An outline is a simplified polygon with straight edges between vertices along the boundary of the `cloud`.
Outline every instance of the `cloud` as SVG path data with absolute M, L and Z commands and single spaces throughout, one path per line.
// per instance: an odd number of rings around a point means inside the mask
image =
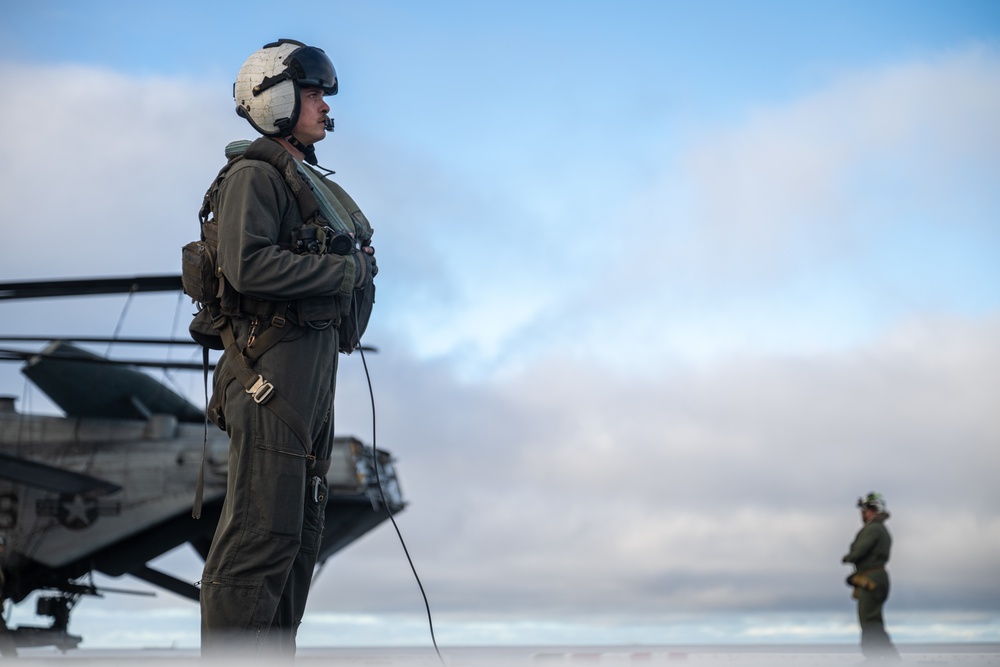
M 7 277 L 42 277 L 173 272 L 179 269 L 179 247 L 198 234 L 197 213 L 202 194 L 223 160 L 220 138 L 233 124 L 205 83 L 163 78 L 140 79 L 85 66 L 23 66 L 2 62 L 0 71 L 11 84 L 4 108 L 4 123 L 20 129 L 0 149 L 0 158 L 9 175 L 0 186 L 6 241 L 1 255 Z
M 654 165 L 649 176 L 628 186 L 622 156 L 587 156 L 612 166 L 606 177 L 568 169 L 560 177 L 519 164 L 520 181 L 548 184 L 512 192 L 497 180 L 511 169 L 472 154 L 462 166 L 387 145 L 362 117 L 321 145 L 321 158 L 332 163 L 373 221 L 384 275 L 379 294 L 385 312 L 373 325 L 380 334 L 404 336 L 424 358 L 450 356 L 473 373 L 499 372 L 543 358 L 553 346 L 613 365 L 635 356 L 647 366 L 681 355 L 710 356 L 749 345 L 779 348 L 852 344 L 892 324 L 891 319 L 928 306 L 996 307 L 994 255 L 1000 244 L 989 214 L 1000 204 L 991 185 L 1000 171 L 1000 135 L 993 120 L 1000 112 L 1000 59 L 995 52 L 976 48 L 941 57 L 852 73 L 785 104 L 760 105 L 727 127 L 700 125 L 685 136 L 680 153 L 634 157 Z M 117 273 L 177 270 L 177 248 L 196 234 L 195 214 L 204 190 L 221 163 L 221 146 L 249 131 L 230 109 L 226 82 L 131 77 L 93 67 L 1 65 L 13 96 L 4 111 L 9 126 L 29 128 L 0 147 L 0 162 L 16 166 L 0 187 L 9 240 L 0 251 L 7 273 L 21 277 L 88 274 L 113 265 Z M 568 164 L 588 153 L 563 146 Z M 51 89 L 60 91 L 58 104 L 39 103 Z M 498 127 L 493 140 L 499 148 L 508 140 Z
M 888 495 L 896 539 L 893 604 L 910 610 L 989 609 L 1000 593 L 991 575 L 1000 552 L 999 500 L 995 490 L 1000 322 L 987 258 L 995 260 L 997 147 L 997 56 L 974 50 L 937 60 L 851 75 L 802 99 L 758 109 L 741 123 L 693 136 L 681 154 L 663 154 L 657 176 L 612 200 L 592 182 L 562 183 L 543 199 L 482 187 L 490 180 L 378 142 L 371 127 L 337 139 L 336 166 L 375 224 L 383 270 L 370 340 L 383 350 L 371 359 L 380 446 L 395 453 L 408 506 L 399 522 L 434 607 L 453 619 L 642 619 L 657 614 L 799 610 L 850 613 L 840 558 L 859 526 L 853 498 L 874 489 Z M 0 75 L 12 83 L 4 120 L 20 129 L 0 149 L 9 176 L 0 186 L 6 238 L 0 253 L 8 278 L 177 271 L 180 245 L 196 235 L 195 213 L 227 140 L 248 136 L 216 82 L 134 78 L 92 68 L 3 66 Z M 309 608 L 315 613 L 413 614 L 423 606 L 393 533 L 385 526 L 331 561 L 318 580 Z M 357 355 L 341 359 L 336 431 L 370 440 L 369 399 Z M 919 275 L 947 243 L 982 265 L 930 299 Z M 93 301 L 44 314 L 53 327 L 111 329 L 121 302 L 100 311 Z M 136 312 L 140 327 L 165 328 L 174 303 Z M 19 309 L 10 326 L 35 326 L 31 313 Z M 983 295 L 975 309 L 962 299 L 972 290 Z M 954 201 L 963 216 L 943 217 Z M 57 90 L 60 104 L 40 103 Z
M 759 106 L 728 127 L 704 126 L 685 137 L 682 152 L 662 155 L 658 175 L 646 181 L 624 202 L 585 195 L 586 185 L 575 194 L 587 209 L 573 233 L 592 242 L 567 245 L 568 255 L 551 274 L 537 276 L 538 290 L 551 296 L 532 321 L 513 323 L 507 341 L 513 345 L 541 338 L 544 347 L 559 339 L 604 362 L 619 363 L 623 346 L 645 360 L 689 354 L 708 356 L 763 344 L 772 350 L 853 344 L 902 316 L 927 309 L 995 309 L 999 276 L 993 259 L 1000 250 L 994 214 L 1000 204 L 991 182 L 1000 177 L 1000 132 L 994 119 L 1000 114 L 1000 59 L 994 51 L 973 49 L 931 59 L 846 74 L 827 86 L 780 105 Z
M 632 371 L 663 367 L 679 357 L 712 360 L 747 349 L 807 351 L 855 345 L 918 312 L 988 312 L 996 307 L 1000 242 L 991 212 L 1000 206 L 993 183 L 1000 174 L 1000 137 L 994 119 L 1000 112 L 1000 58 L 993 50 L 973 48 L 937 57 L 848 73 L 799 97 L 751 108 L 727 126 L 688 124 L 676 147 L 659 139 L 631 158 L 651 167 L 638 178 L 622 155 L 589 153 L 595 146 L 562 147 L 565 164 L 607 164 L 606 173 L 569 168 L 556 172 L 520 163 L 519 190 L 498 192 L 490 177 L 503 169 L 471 154 L 463 173 L 424 156 L 409 156 L 397 173 L 389 161 L 388 189 L 400 207 L 379 205 L 388 247 L 396 234 L 404 241 L 385 265 L 406 284 L 405 293 L 394 294 L 380 331 L 403 332 L 423 358 L 450 358 L 474 375 L 502 374 L 542 360 L 554 348 L 606 366 L 629 365 Z
M 446 613 L 532 615 L 725 611 L 836 610 L 843 604 L 845 568 L 838 563 L 859 526 L 854 498 L 875 489 L 887 494 L 894 514 L 896 609 L 988 608 L 997 594 L 989 573 L 1000 550 L 998 500 L 991 477 L 999 461 L 995 446 L 1000 434 L 990 406 L 1000 399 L 1000 352 L 995 345 L 1000 323 L 994 318 L 976 323 L 953 319 L 910 321 L 862 347 L 820 355 L 747 357 L 708 369 L 694 366 L 642 381 L 569 362 L 544 364 L 489 385 L 469 385 L 440 368 L 416 366 L 392 355 L 373 361 L 376 371 L 386 363 L 392 382 L 376 384 L 382 444 L 399 458 L 404 491 L 412 504 L 399 519 L 425 583 L 439 609 Z M 404 608 L 416 601 L 398 591 L 410 585 L 393 536 L 381 535 L 330 567 L 325 575 L 342 598 L 335 607 Z M 361 425 L 361 399 L 349 375 L 340 383 L 339 423 Z M 366 593 L 351 584 L 376 564 L 385 580 L 365 582 Z
M 682 175 L 696 194 L 695 221 L 714 249 L 726 250 L 722 261 L 749 261 L 761 268 L 776 256 L 807 251 L 810 261 L 868 245 L 878 230 L 906 233 L 915 201 L 922 206 L 947 201 L 955 184 L 983 169 L 996 174 L 999 168 L 1000 131 L 993 120 L 1000 111 L 1000 60 L 994 51 L 974 49 L 926 61 L 907 62 L 872 70 L 848 73 L 827 87 L 784 105 L 754 109 L 737 126 L 696 139 L 682 158 Z M 880 208 L 896 197 L 896 215 Z M 937 219 L 942 228 L 956 221 Z M 976 222 L 960 220 L 959 225 Z

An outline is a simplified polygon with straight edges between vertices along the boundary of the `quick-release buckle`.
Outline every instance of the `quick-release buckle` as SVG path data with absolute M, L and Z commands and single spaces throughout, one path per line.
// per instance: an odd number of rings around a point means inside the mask
M 258 404 L 264 404 L 271 396 L 274 389 L 272 384 L 264 379 L 260 374 L 253 386 L 246 390 L 246 393 L 250 394 L 255 402 Z

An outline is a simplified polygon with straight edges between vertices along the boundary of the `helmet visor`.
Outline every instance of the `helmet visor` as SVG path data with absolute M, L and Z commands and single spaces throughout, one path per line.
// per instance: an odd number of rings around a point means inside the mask
M 301 87 L 314 87 L 321 88 L 325 95 L 333 95 L 337 94 L 338 85 L 336 71 L 331 61 L 322 49 L 310 46 L 306 46 L 296 50 L 289 55 L 285 61 L 292 79 L 296 81 Z

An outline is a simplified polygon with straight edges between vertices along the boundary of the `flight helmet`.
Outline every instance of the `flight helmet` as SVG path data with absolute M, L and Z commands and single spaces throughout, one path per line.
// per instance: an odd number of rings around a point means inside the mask
M 886 502 L 881 493 L 872 492 L 863 498 L 859 498 L 857 504 L 860 509 L 869 508 L 878 513 L 886 512 Z
M 304 87 L 314 87 L 323 89 L 324 95 L 336 95 L 338 90 L 337 75 L 332 62 L 322 49 L 306 45 L 295 40 L 281 39 L 256 50 L 242 65 L 234 85 L 234 98 L 237 113 L 244 118 L 261 134 L 267 136 L 288 136 L 297 123 L 300 110 L 300 89 Z

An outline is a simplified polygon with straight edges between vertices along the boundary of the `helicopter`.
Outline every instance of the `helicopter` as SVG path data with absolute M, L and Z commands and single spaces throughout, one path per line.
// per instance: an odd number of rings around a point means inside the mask
M 206 426 L 204 411 L 142 368 L 208 372 L 212 366 L 206 355 L 202 363 L 146 360 L 118 360 L 86 350 L 83 345 L 113 340 L 91 337 L 0 336 L 0 341 L 47 342 L 39 352 L 0 348 L 0 361 L 24 362 L 20 371 L 62 411 L 63 415 L 21 414 L 12 396 L 0 396 L 0 526 L 3 596 L 17 605 L 36 592 L 36 615 L 50 618 L 48 625 L 10 627 L 6 634 L 16 647 L 54 646 L 63 652 L 78 647 L 83 637 L 69 633 L 70 612 L 82 597 L 135 592 L 94 586 L 93 572 L 115 577 L 128 575 L 196 602 L 200 595 L 196 584 L 150 566 L 150 561 L 186 543 L 204 559 L 211 544 L 225 495 L 229 437 L 217 428 Z M 317 566 L 405 507 L 392 455 L 349 436 L 336 436 L 329 469 L 326 520 Z M 0 283 L 0 300 L 182 290 L 179 275 Z M 197 345 L 186 339 L 113 339 L 115 343 Z M 200 520 L 192 517 L 192 507 L 202 465 L 204 493 Z

